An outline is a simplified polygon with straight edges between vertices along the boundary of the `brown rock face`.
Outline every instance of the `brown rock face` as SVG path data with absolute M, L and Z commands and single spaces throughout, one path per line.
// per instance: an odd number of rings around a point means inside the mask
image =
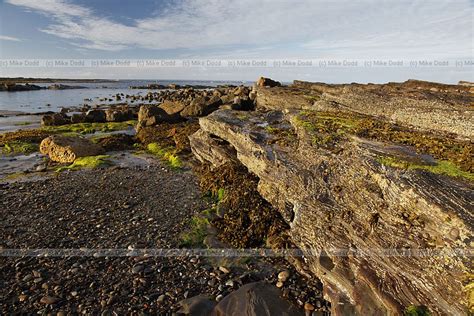
M 95 123 L 101 123 L 106 122 L 106 112 L 103 110 L 90 110 L 86 113 L 85 120 L 86 122 Z
M 93 143 L 87 139 L 76 137 L 72 137 L 57 135 L 53 135 L 43 140 L 40 145 L 40 151 L 41 153 L 49 156 L 52 161 L 63 163 L 72 163 L 75 159 L 79 157 L 94 156 L 99 155 L 104 153 L 104 149 L 101 147 Z
M 179 114 L 185 108 L 185 104 L 181 102 L 178 102 L 166 101 L 162 103 L 159 107 L 164 110 L 167 114 L 172 115 Z
M 262 77 L 261 76 L 257 82 L 257 86 L 260 87 L 276 87 L 281 86 L 281 83 L 273 80 L 269 78 Z
M 143 127 L 152 126 L 165 122 L 177 122 L 182 120 L 179 113 L 172 114 L 168 114 L 164 109 L 155 105 L 141 105 L 138 115 L 138 123 L 139 127 Z
M 58 126 L 68 124 L 71 122 L 69 118 L 65 115 L 60 113 L 54 113 L 56 114 L 48 115 L 44 115 L 41 120 L 41 124 L 44 126 Z
M 109 122 L 122 122 L 135 119 L 137 114 L 138 113 L 131 111 L 133 110 L 126 107 L 122 108 L 112 108 L 105 110 L 106 117 L 106 121 Z
M 216 95 L 211 97 L 202 97 L 194 99 L 181 113 L 181 116 L 186 117 L 201 117 L 209 114 L 218 109 L 222 104 L 222 99 Z
M 324 285 L 326 298 L 331 300 L 334 315 L 399 315 L 409 305 L 426 305 L 434 314 L 459 315 L 467 313 L 467 301 L 464 289 L 465 276 L 471 269 L 469 258 L 473 229 L 472 201 L 474 196 L 472 181 L 409 168 L 398 168 L 385 163 L 386 159 L 397 159 L 418 165 L 431 166 L 439 164 L 432 157 L 418 153 L 414 149 L 396 141 L 382 142 L 349 133 L 353 122 L 345 116 L 339 117 L 333 112 L 315 112 L 315 117 L 325 117 L 324 123 L 304 121 L 308 111 L 286 109 L 285 113 L 279 111 L 261 112 L 243 112 L 228 110 L 219 110 L 200 120 L 201 131 L 191 137 L 191 147 L 196 156 L 217 166 L 230 157 L 237 159 L 259 178 L 258 192 L 277 209 L 290 227 L 285 234 L 304 254 L 305 269 L 321 279 Z M 291 99 L 281 92 L 279 100 Z M 331 132 L 324 131 L 328 126 L 334 127 Z M 267 105 L 271 94 L 265 94 Z M 467 129 L 464 134 L 472 134 L 472 129 Z M 275 101 L 271 107 L 282 106 Z

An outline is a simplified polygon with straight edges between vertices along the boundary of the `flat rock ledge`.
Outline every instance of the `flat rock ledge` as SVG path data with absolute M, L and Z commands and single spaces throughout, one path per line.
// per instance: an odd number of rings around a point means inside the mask
M 199 120 L 201 130 L 190 137 L 192 149 L 196 157 L 217 167 L 230 159 L 237 159 L 259 178 L 258 190 L 281 214 L 290 227 L 285 233 L 304 254 L 304 268 L 323 282 L 326 299 L 330 300 L 334 315 L 399 315 L 409 306 L 427 306 L 434 314 L 461 315 L 467 312 L 467 296 L 464 289 L 466 283 L 465 276 L 470 270 L 469 253 L 473 236 L 472 200 L 474 196 L 472 182 L 435 174 L 426 171 L 395 168 L 382 164 L 378 158 L 385 155 L 404 155 L 414 159 L 427 159 L 406 146 L 384 143 L 353 136 L 340 141 L 334 149 L 315 145 L 314 140 L 298 119 L 297 112 L 288 109 L 283 111 L 249 112 L 219 110 Z M 464 252 L 459 255 L 451 254 L 454 250 Z

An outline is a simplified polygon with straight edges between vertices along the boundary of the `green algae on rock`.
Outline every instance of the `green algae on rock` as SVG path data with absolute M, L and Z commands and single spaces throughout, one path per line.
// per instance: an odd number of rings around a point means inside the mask
M 171 168 L 176 169 L 180 169 L 183 165 L 181 159 L 177 156 L 176 151 L 173 147 L 162 147 L 157 143 L 151 143 L 147 145 L 147 150 L 154 155 L 167 162 Z
M 204 215 L 196 215 L 191 218 L 189 230 L 181 234 L 181 246 L 186 247 L 203 247 L 205 238 L 208 234 L 208 229 L 210 225 L 209 219 Z
M 58 167 L 55 172 L 61 172 L 67 170 L 77 170 L 85 168 L 90 169 L 106 166 L 110 165 L 112 163 L 107 159 L 111 157 L 107 155 L 100 155 L 96 156 L 89 156 L 76 158 L 74 162 L 71 164 L 67 166 Z
M 458 140 L 454 138 L 444 137 L 426 132 L 409 129 L 383 120 L 361 114 L 336 112 L 323 112 L 317 111 L 305 110 L 300 112 L 294 119 L 296 125 L 303 127 L 312 137 L 313 141 L 313 145 L 324 147 L 335 147 L 339 141 L 346 139 L 348 134 L 375 140 L 382 141 L 411 146 L 415 148 L 418 153 L 431 155 L 437 159 L 450 162 L 458 167 L 462 170 L 472 174 L 474 171 L 474 164 L 472 157 L 474 150 L 474 144 L 468 141 Z
M 39 150 L 39 145 L 36 143 L 29 142 L 23 141 L 11 141 L 13 142 L 8 142 L 3 144 L 3 147 L 2 152 L 5 154 L 27 154 L 31 153 L 36 152 Z
M 57 126 L 45 126 L 41 128 L 44 131 L 55 133 L 68 133 L 91 134 L 97 132 L 108 132 L 124 130 L 128 129 L 136 125 L 136 121 L 132 120 L 131 121 L 119 122 L 92 123 L 79 123 Z
M 392 167 L 405 169 L 410 170 L 425 170 L 435 174 L 441 174 L 453 177 L 463 178 L 474 182 L 474 175 L 473 173 L 461 170 L 460 168 L 453 163 L 449 161 L 437 161 L 434 165 L 422 164 L 418 164 L 387 156 L 388 157 L 381 157 L 377 159 L 381 164 L 386 165 Z

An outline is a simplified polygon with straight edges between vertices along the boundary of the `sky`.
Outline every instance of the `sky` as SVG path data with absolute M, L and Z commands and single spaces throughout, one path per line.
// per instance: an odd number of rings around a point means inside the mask
M 474 81 L 473 64 L 474 0 L 331 0 L 61 0 L 0 0 L 0 60 L 23 59 L 112 59 L 245 60 L 304 60 L 333 61 L 358 60 L 358 67 L 322 67 L 319 62 L 311 67 L 276 67 L 272 64 L 266 67 L 179 67 L 157 68 L 119 67 L 105 68 L 83 67 L 24 67 L 0 66 L 0 76 L 64 77 L 69 78 L 245 80 L 254 80 L 262 74 L 285 82 L 295 79 L 331 82 L 375 82 L 402 81 L 411 78 L 451 83 L 461 80 Z M 403 66 L 375 67 L 367 62 L 378 61 L 403 61 Z M 433 65 L 420 65 L 419 61 L 432 61 Z

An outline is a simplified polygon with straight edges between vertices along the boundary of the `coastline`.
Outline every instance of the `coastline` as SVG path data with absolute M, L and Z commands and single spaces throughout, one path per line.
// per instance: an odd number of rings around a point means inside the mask
M 284 296 L 278 304 L 289 304 L 300 311 L 316 311 L 323 315 L 348 312 L 354 309 L 401 313 L 413 305 L 395 292 L 382 292 L 375 284 L 396 284 L 416 296 L 419 303 L 436 312 L 462 310 L 467 303 L 462 293 L 460 273 L 466 270 L 460 257 L 452 256 L 454 270 L 444 269 L 439 257 L 384 256 L 372 255 L 368 259 L 335 253 L 339 245 L 354 244 L 357 249 L 387 249 L 386 245 L 408 243 L 414 250 L 467 246 L 461 236 L 472 234 L 468 199 L 473 187 L 472 144 L 468 140 L 473 97 L 469 87 L 413 82 L 379 85 L 332 85 L 297 81 L 287 86 L 262 77 L 255 85 L 207 89 L 177 89 L 150 91 L 144 95 L 115 95 L 121 103 L 96 107 L 82 106 L 44 115 L 41 126 L 1 134 L 0 143 L 6 168 L 1 170 L 5 222 L 2 249 L 38 248 L 63 249 L 125 249 L 141 251 L 145 249 L 238 249 L 299 250 L 304 254 L 282 258 L 211 258 L 204 256 L 185 256 L 167 259 L 137 255 L 107 258 L 75 257 L 44 258 L 12 257 L 1 268 L 12 291 L 4 294 L 15 311 L 94 312 L 102 310 L 166 312 L 178 310 L 200 295 L 198 302 L 216 306 L 232 295 L 241 300 L 238 290 L 248 284 L 263 282 L 272 286 L 263 290 L 266 295 L 277 289 Z M 434 270 L 438 276 L 437 283 L 430 284 L 432 291 L 452 302 L 449 306 L 439 305 L 427 295 L 420 295 Z M 412 273 L 412 280 L 406 283 L 397 271 L 399 266 Z M 348 278 L 342 267 L 353 267 L 355 278 Z M 392 267 L 384 274 L 376 273 L 384 266 Z M 414 121 L 410 113 L 414 108 L 419 113 Z M 364 288 L 362 282 L 369 282 L 374 287 Z M 425 204 L 409 204 L 414 200 L 422 200 Z M 305 254 L 306 250 L 317 251 L 318 255 Z M 352 296 L 362 299 L 353 305 Z M 357 274 L 363 266 L 365 275 Z

